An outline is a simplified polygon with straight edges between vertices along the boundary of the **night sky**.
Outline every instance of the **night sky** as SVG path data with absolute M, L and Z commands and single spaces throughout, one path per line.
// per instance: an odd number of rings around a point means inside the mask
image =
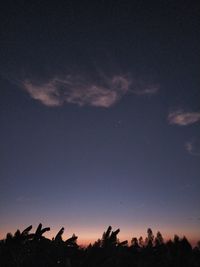
M 64 237 L 70 236 L 74 233 L 79 236 L 78 242 L 84 244 L 96 240 L 109 225 L 121 229 L 120 239 L 130 239 L 134 236 L 146 235 L 146 228 L 151 227 L 155 234 L 159 229 L 165 238 L 173 237 L 175 233 L 181 236 L 186 235 L 190 241 L 200 240 L 200 80 L 199 76 L 200 62 L 200 5 L 198 1 L 176 1 L 172 0 L 154 1 L 102 1 L 16 1 L 1 3 L 0 81 L 0 238 L 4 238 L 7 232 L 14 232 L 17 228 L 22 229 L 31 224 L 35 227 L 41 222 L 46 226 L 51 226 L 50 238 L 63 226 L 66 228 Z

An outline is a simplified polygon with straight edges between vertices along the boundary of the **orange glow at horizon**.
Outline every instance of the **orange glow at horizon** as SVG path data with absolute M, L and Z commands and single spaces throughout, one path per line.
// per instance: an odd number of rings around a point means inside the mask
M 103 228 L 97 227 L 99 228 L 94 228 L 90 229 L 88 226 L 84 228 L 80 228 L 76 231 L 73 229 L 66 228 L 62 236 L 63 240 L 70 238 L 74 234 L 78 236 L 77 243 L 81 246 L 86 246 L 93 243 L 102 237 L 103 232 L 107 230 L 107 227 Z M 168 241 L 169 239 L 173 239 L 175 234 L 182 238 L 184 235 L 194 247 L 200 239 L 200 235 L 194 230 L 190 231 L 186 229 L 181 228 L 173 229 L 156 229 L 152 228 L 155 237 L 158 231 L 160 231 L 165 241 Z M 142 236 L 144 240 L 147 235 L 146 233 L 146 229 L 138 228 L 133 231 L 129 229 L 128 230 L 124 229 L 120 229 L 120 233 L 119 233 L 118 237 L 120 241 L 128 240 L 129 244 L 130 244 L 132 238 L 135 237 L 140 238 L 138 237 Z M 12 226 L 9 230 L 7 226 L 3 229 L 0 229 L 0 239 L 6 238 L 6 233 L 10 233 L 14 234 L 18 228 L 22 232 L 28 225 L 24 227 L 13 228 Z M 52 229 L 44 234 L 45 237 L 51 239 L 56 236 L 56 235 L 61 228 L 49 227 Z M 34 225 L 31 232 L 34 232 L 37 226 Z M 112 230 L 116 230 L 117 228 L 113 226 Z M 43 225 L 45 227 L 47 226 Z

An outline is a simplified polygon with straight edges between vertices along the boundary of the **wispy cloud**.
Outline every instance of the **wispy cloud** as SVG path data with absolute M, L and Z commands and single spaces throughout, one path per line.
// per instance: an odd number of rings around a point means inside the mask
M 39 84 L 33 81 L 27 80 L 23 82 L 24 89 L 29 93 L 32 98 L 39 101 L 43 104 L 47 106 L 52 107 L 61 106 L 66 103 L 71 103 L 76 104 L 80 106 L 89 106 L 109 108 L 118 102 L 125 94 L 130 93 L 134 93 L 139 95 L 154 94 L 158 91 L 158 86 L 154 86 L 140 81 L 133 82 L 131 78 L 125 75 L 114 75 L 111 77 L 98 77 L 98 79 L 89 79 L 83 76 L 76 76 L 68 75 L 63 78 L 55 77 L 46 82 L 40 83 Z
M 38 196 L 32 197 L 26 196 L 20 195 L 22 196 L 19 196 L 14 200 L 18 203 L 23 203 L 34 202 L 40 199 L 39 198 Z
M 58 106 L 62 105 L 63 100 L 61 99 L 59 94 L 53 82 L 50 82 L 39 85 L 34 84 L 31 82 L 27 80 L 25 81 L 24 82 L 24 86 L 25 90 L 29 93 L 32 98 L 38 100 L 47 106 Z
M 37 85 L 27 80 L 24 82 L 24 86 L 25 90 L 29 93 L 31 97 L 41 102 L 47 106 L 60 106 L 66 103 L 73 103 L 82 106 L 86 105 L 106 108 L 111 106 L 118 102 L 121 97 L 128 92 L 129 88 L 130 81 L 126 78 L 122 76 L 115 76 L 108 80 L 103 82 L 95 83 L 91 81 L 88 81 L 82 77 L 76 77 L 68 76 L 64 78 L 55 78 L 45 83 Z
M 185 147 L 186 149 L 189 153 L 190 154 L 194 156 L 200 156 L 200 140 L 198 139 L 194 139 L 194 140 L 186 142 Z
M 159 91 L 160 87 L 158 83 L 151 83 L 145 80 L 139 79 L 134 79 L 132 82 L 132 92 L 138 95 L 151 95 L 155 94 Z
M 175 110 L 177 111 L 170 112 L 168 116 L 168 120 L 170 124 L 174 124 L 182 126 L 185 126 L 196 123 L 196 122 L 200 121 L 200 112 L 185 112 L 182 110 Z

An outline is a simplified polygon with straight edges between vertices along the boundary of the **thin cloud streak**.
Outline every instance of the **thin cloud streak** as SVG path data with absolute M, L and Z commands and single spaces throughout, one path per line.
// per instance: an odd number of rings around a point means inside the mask
M 181 110 L 171 112 L 168 116 L 168 120 L 170 124 L 175 124 L 181 126 L 185 126 L 193 124 L 200 121 L 200 112 L 185 112 Z
M 92 106 L 97 107 L 108 108 L 116 104 L 125 94 L 129 93 L 133 93 L 139 95 L 155 94 L 159 90 L 158 86 L 150 85 L 141 82 L 133 83 L 129 77 L 121 75 L 116 75 L 112 77 L 102 79 L 93 81 L 92 79 L 88 79 L 82 76 L 73 76 L 69 75 L 61 79 L 57 77 L 52 79 L 47 82 L 38 84 L 29 80 L 25 80 L 23 83 L 24 88 L 29 94 L 32 98 L 39 101 L 43 104 L 50 107 L 56 107 L 64 105 L 65 103 L 69 103 L 76 104 L 80 106 Z
M 154 84 L 147 81 L 141 79 L 139 80 L 134 79 L 132 82 L 132 88 L 131 90 L 134 94 L 139 95 L 153 95 L 157 93 L 158 93 L 158 92 L 160 88 L 159 84 Z
M 196 139 L 191 141 L 186 142 L 185 147 L 185 148 L 188 152 L 190 154 L 194 156 L 200 156 L 200 140 Z

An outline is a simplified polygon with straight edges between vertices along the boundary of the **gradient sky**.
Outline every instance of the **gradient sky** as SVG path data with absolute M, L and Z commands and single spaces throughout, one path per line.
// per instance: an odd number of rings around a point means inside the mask
M 185 235 L 191 240 L 200 240 L 200 93 L 199 64 L 200 60 L 199 41 L 199 20 L 200 6 L 198 1 L 130 1 L 114 1 L 80 1 L 80 5 L 72 1 L 48 1 L 46 5 L 40 1 L 9 1 L 1 7 L 0 78 L 0 157 L 0 237 L 32 224 L 36 227 L 40 222 L 52 228 L 50 236 L 55 234 L 63 225 L 66 229 L 64 238 L 76 233 L 80 244 L 96 240 L 109 225 L 121 229 L 120 239 L 130 239 L 134 236 L 146 235 L 146 228 L 151 227 L 155 234 L 159 229 L 165 238 L 173 237 L 175 233 L 181 236 Z

